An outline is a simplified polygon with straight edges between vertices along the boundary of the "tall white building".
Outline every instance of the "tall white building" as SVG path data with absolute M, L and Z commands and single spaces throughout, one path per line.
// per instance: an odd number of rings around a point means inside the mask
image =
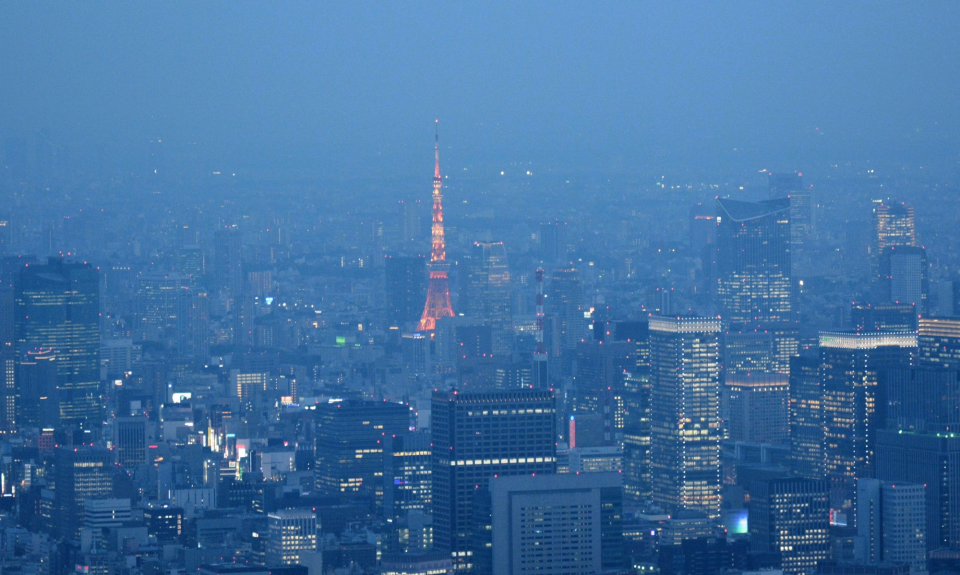
M 299 564 L 301 560 L 301 553 L 307 551 L 316 551 L 318 526 L 315 512 L 299 509 L 284 509 L 268 514 L 268 538 L 267 565 L 290 565 Z
M 857 483 L 857 526 L 862 548 L 861 560 L 873 564 L 884 562 L 895 564 L 908 564 L 914 573 L 926 570 L 925 486 L 921 484 L 884 482 L 877 479 L 859 479 Z

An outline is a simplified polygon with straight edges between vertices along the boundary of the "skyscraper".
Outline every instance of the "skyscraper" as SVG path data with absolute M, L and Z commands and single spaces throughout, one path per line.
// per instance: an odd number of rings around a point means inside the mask
M 469 393 L 435 391 L 431 407 L 434 529 L 434 545 L 436 549 L 449 552 L 457 564 L 467 568 L 472 562 L 473 548 L 471 539 L 474 492 L 486 488 L 492 478 L 513 475 L 548 474 L 556 471 L 556 416 L 553 392 L 545 390 L 515 390 L 507 391 Z
M 797 324 L 784 321 L 774 322 L 739 324 L 726 324 L 726 328 L 722 335 L 722 356 L 724 373 L 729 374 L 785 374 L 789 372 L 789 362 L 791 357 L 796 355 L 799 341 L 799 332 Z
M 27 350 L 20 356 L 17 368 L 17 379 L 19 383 L 20 393 L 17 402 L 18 411 L 16 421 L 18 425 L 45 428 L 54 428 L 59 425 L 60 407 L 58 385 L 58 372 L 57 357 L 52 349 Z
M 791 467 L 796 474 L 802 477 L 818 479 L 823 477 L 823 396 L 819 373 L 820 361 L 818 355 L 800 355 L 791 359 L 789 381 L 789 415 L 791 459 Z
M 351 495 L 365 497 L 378 504 L 383 502 L 383 455 L 386 438 L 409 432 L 410 422 L 410 409 L 407 405 L 383 401 L 345 400 L 317 406 L 315 419 L 316 423 L 316 458 L 314 470 L 317 491 L 324 495 L 341 497 Z
M 546 299 L 546 312 L 556 317 L 558 321 L 560 340 L 560 353 L 569 357 L 576 352 L 577 346 L 586 336 L 586 322 L 584 317 L 585 305 L 579 271 L 574 268 L 559 268 L 553 271 L 547 290 Z
M 177 302 L 178 308 L 176 318 L 176 348 L 181 361 L 186 361 L 207 356 L 209 349 L 209 296 L 205 290 L 191 286 L 187 286 L 179 291 Z
M 509 268 L 505 248 L 503 242 L 474 242 L 467 265 L 466 277 L 462 283 L 461 312 L 469 316 L 478 318 L 491 327 L 493 355 L 503 357 L 510 353 L 513 347 L 513 330 L 511 302 L 512 293 Z
M 960 545 L 960 433 L 930 431 L 920 432 L 890 429 L 877 431 L 877 479 L 888 482 L 909 482 L 925 486 L 925 536 L 928 550 L 943 548 L 957 549 Z
M 910 353 L 916 346 L 916 334 L 907 332 L 821 332 L 820 337 L 820 379 L 823 393 L 822 406 L 824 436 L 824 474 L 831 483 L 833 508 L 853 512 L 855 505 L 855 482 L 858 477 L 869 477 L 873 471 L 875 434 L 878 427 L 876 406 L 878 370 L 888 367 L 895 367 L 908 361 Z
M 925 485 L 905 482 L 892 483 L 870 478 L 860 478 L 857 483 L 857 528 L 864 553 L 862 560 L 870 564 L 885 562 L 891 564 L 909 564 L 913 573 L 926 571 L 926 548 Z
M 236 226 L 229 226 L 214 232 L 214 271 L 216 287 L 219 292 L 227 294 L 234 298 L 240 298 L 243 292 L 242 253 L 242 234 Z
M 384 517 L 396 519 L 402 519 L 407 511 L 429 512 L 431 503 L 431 458 L 430 435 L 425 432 L 409 432 L 389 437 L 384 440 Z
M 427 293 L 426 258 L 419 256 L 387 255 L 384 261 L 386 292 L 387 320 L 390 326 L 401 327 L 406 324 L 417 322 L 423 309 L 423 303 Z
M 911 302 L 901 303 L 881 302 L 879 303 L 852 303 L 851 308 L 851 316 L 850 325 L 851 329 L 861 332 L 876 331 L 917 331 L 918 306 Z
M 683 509 L 702 511 L 712 517 L 718 516 L 720 509 L 720 447 L 718 334 L 721 328 L 719 319 L 698 317 L 664 318 L 650 318 L 651 454 L 653 501 L 670 513 Z
M 718 274 L 717 293 L 721 311 L 721 317 L 725 324 L 753 322 L 788 321 L 792 319 L 793 305 L 792 301 L 790 235 L 790 199 L 769 200 L 757 203 L 718 199 L 717 270 Z
M 774 553 L 779 556 L 781 568 L 784 574 L 797 575 L 812 575 L 816 573 L 818 562 L 827 559 L 830 554 L 830 522 L 829 489 L 827 481 L 802 478 L 775 478 L 753 481 L 750 487 L 749 522 L 750 543 L 754 550 L 761 553 Z
M 122 468 L 129 469 L 134 469 L 139 465 L 146 463 L 147 440 L 146 432 L 147 418 L 139 415 L 139 417 L 117 417 L 114 422 L 114 443 L 117 454 L 117 461 Z
M 318 538 L 318 523 L 316 515 L 313 511 L 302 509 L 282 509 L 270 513 L 267 518 L 268 532 L 267 565 L 271 566 L 288 565 L 297 565 L 301 559 L 301 553 L 306 552 L 316 551 Z
M 188 276 L 176 273 L 147 273 L 140 276 L 137 297 L 137 324 L 143 340 L 170 343 L 176 343 L 178 320 L 180 292 L 188 288 L 191 280 Z
M 84 514 L 84 504 L 87 499 L 103 499 L 111 497 L 113 482 L 113 454 L 106 448 L 82 446 L 80 447 L 61 447 L 56 449 L 54 462 L 56 483 L 55 498 L 55 505 L 59 536 L 70 539 L 75 538 L 83 524 Z
M 875 227 L 874 248 L 873 253 L 879 257 L 887 248 L 895 246 L 905 246 L 916 247 L 917 243 L 915 227 L 914 209 L 912 205 L 893 200 L 880 202 L 874 207 L 874 223 Z
M 919 349 L 918 365 L 947 370 L 960 370 L 960 318 L 954 318 L 928 317 L 919 319 L 918 345 Z
M 920 431 L 925 430 L 956 430 L 960 424 L 960 371 L 927 367 L 902 366 L 878 370 L 877 388 L 878 392 L 877 402 L 878 426 L 891 429 Z
M 771 199 L 788 198 L 790 202 L 791 248 L 795 255 L 802 253 L 806 244 L 810 242 L 813 226 L 812 198 L 810 189 L 803 186 L 802 179 L 802 174 L 796 172 L 792 173 L 771 173 L 769 175 L 769 190 Z
M 556 221 L 540 223 L 539 243 L 541 258 L 546 262 L 553 263 L 561 260 L 566 257 L 567 250 L 566 245 L 566 234 L 567 222 Z
M 449 266 L 446 261 L 446 250 L 441 190 L 442 182 L 439 165 L 439 149 L 437 136 L 435 147 L 435 172 L 433 182 L 432 205 L 432 221 L 431 232 L 432 242 L 430 262 L 428 265 L 429 279 L 426 302 L 418 326 L 418 331 L 427 331 L 431 332 L 435 329 L 437 319 L 454 316 L 451 303 L 448 279 Z
M 651 493 L 650 445 L 651 438 L 650 403 L 650 386 L 649 367 L 639 368 L 624 378 L 624 420 L 623 439 L 624 449 L 623 456 L 624 488 L 625 498 L 636 503 L 649 500 Z
M 100 426 L 100 338 L 99 275 L 96 269 L 85 263 L 66 262 L 62 259 L 51 259 L 45 264 L 28 264 L 21 268 L 16 285 L 16 345 L 21 352 L 42 349 L 53 350 L 57 357 L 57 384 L 59 399 L 59 417 L 61 425 L 79 425 L 83 428 Z
M 754 443 L 786 444 L 788 437 L 788 403 L 789 389 L 788 376 L 784 374 L 727 375 L 723 388 L 723 409 L 730 440 Z
M 924 317 L 927 313 L 928 282 L 926 253 L 924 247 L 900 246 L 890 246 L 882 251 L 880 255 L 879 283 L 880 293 L 880 300 L 884 302 L 904 304 L 913 304 L 917 313 Z

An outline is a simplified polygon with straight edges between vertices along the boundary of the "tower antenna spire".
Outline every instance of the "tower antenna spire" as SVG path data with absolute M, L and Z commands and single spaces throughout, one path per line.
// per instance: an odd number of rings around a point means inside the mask
M 437 118 L 435 121 L 435 174 L 434 179 L 440 179 L 439 158 L 439 142 L 438 129 L 439 121 Z

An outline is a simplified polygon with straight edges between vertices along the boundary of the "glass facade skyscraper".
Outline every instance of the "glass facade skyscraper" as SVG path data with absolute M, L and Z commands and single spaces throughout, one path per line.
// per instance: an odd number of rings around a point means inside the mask
M 830 514 L 828 486 L 827 481 L 802 478 L 779 478 L 752 482 L 750 490 L 749 517 L 749 528 L 751 547 L 758 553 L 768 552 L 779 555 L 781 568 L 784 574 L 797 575 L 812 575 L 817 573 L 817 562 L 827 559 L 830 553 Z
M 718 516 L 720 509 L 720 442 L 722 433 L 719 415 L 719 357 L 718 335 L 721 329 L 720 320 L 713 318 L 693 317 L 669 318 L 655 317 L 650 319 L 651 455 L 653 501 L 670 514 L 682 509 L 701 511 L 712 517 Z
M 857 477 L 869 477 L 874 467 L 874 444 L 876 431 L 879 426 L 877 407 L 877 391 L 878 371 L 887 367 L 896 367 L 909 361 L 910 352 L 916 349 L 916 334 L 907 332 L 892 333 L 822 332 L 820 336 L 820 379 L 822 387 L 822 406 L 824 437 L 824 474 L 831 483 L 832 504 L 836 508 L 854 512 L 855 500 L 855 485 Z
M 769 173 L 769 190 L 771 199 L 789 198 L 790 204 L 791 240 L 792 251 L 797 255 L 803 251 L 804 247 L 810 240 L 813 227 L 813 204 L 810 189 L 803 186 L 801 173 Z
M 500 357 L 508 355 L 513 348 L 513 333 L 511 292 L 511 279 L 506 250 L 502 242 L 474 242 L 466 265 L 467 273 L 463 283 L 459 310 L 469 316 L 478 318 L 491 328 L 493 354 Z
M 75 425 L 86 428 L 100 426 L 100 341 L 99 272 L 90 265 L 51 258 L 46 264 L 26 264 L 20 270 L 15 289 L 16 323 L 16 342 L 19 358 L 32 351 L 52 349 L 57 358 L 57 384 L 59 399 L 59 419 L 61 425 Z
M 552 391 L 530 389 L 490 392 L 435 391 L 431 407 L 434 529 L 434 549 L 450 552 L 457 565 L 467 569 L 472 564 L 473 546 L 471 538 L 475 492 L 486 488 L 493 477 L 500 476 L 555 473 L 557 428 L 555 399 Z
M 789 385 L 789 434 L 792 470 L 799 476 L 814 479 L 823 478 L 823 441 L 824 437 L 822 405 L 823 397 L 819 373 L 820 359 L 815 355 L 802 355 L 792 358 L 790 366 Z
M 722 199 L 717 200 L 718 227 L 717 242 L 717 270 L 718 274 L 717 293 L 721 316 L 725 324 L 736 323 L 782 321 L 791 320 L 793 311 L 791 277 L 790 226 L 790 200 L 785 198 L 754 203 Z
M 321 495 L 338 496 L 358 495 L 369 498 L 379 504 L 383 501 L 383 465 L 384 442 L 393 436 L 409 432 L 410 420 L 410 409 L 407 405 L 383 401 L 345 400 L 316 406 L 316 458 L 314 467 L 316 488 Z

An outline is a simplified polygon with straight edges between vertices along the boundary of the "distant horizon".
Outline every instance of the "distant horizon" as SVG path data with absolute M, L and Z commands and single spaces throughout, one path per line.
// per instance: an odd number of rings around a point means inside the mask
M 450 5 L 437 2 L 400 7 L 377 5 L 166 4 L 153 6 L 106 3 L 63 5 L 52 11 L 13 2 L 0 7 L 0 95 L 0 161 L 7 161 L 9 147 L 42 139 L 67 149 L 73 164 L 102 163 L 109 171 L 141 169 L 149 162 L 151 141 L 162 140 L 167 162 L 198 171 L 236 170 L 250 174 L 293 172 L 315 176 L 415 176 L 432 163 L 434 119 L 440 118 L 443 162 L 452 170 L 525 164 L 549 172 L 637 174 L 660 170 L 730 174 L 761 170 L 817 172 L 843 162 L 922 166 L 952 180 L 960 174 L 960 40 L 960 6 L 954 3 L 829 5 L 740 3 L 722 6 L 607 3 L 600 9 L 568 3 L 553 5 Z

